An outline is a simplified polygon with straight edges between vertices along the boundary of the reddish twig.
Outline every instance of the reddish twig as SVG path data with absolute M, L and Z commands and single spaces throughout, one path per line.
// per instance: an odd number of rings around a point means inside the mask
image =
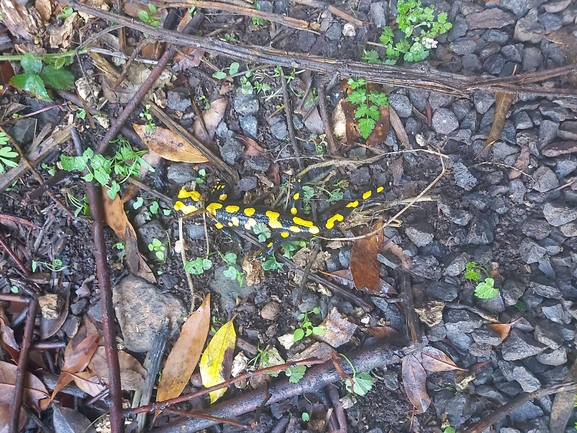
M 321 79 L 317 87 L 318 97 L 318 101 L 319 113 L 322 120 L 325 133 L 327 140 L 328 147 L 328 151 L 331 156 L 340 156 L 336 142 L 332 130 L 332 125 L 328 115 L 328 111 L 326 105 L 326 94 L 325 89 L 326 81 L 325 79 Z
M 4 220 L 15 222 L 15 223 L 30 227 L 34 229 L 39 229 L 40 231 L 41 227 L 31 222 L 19 217 L 4 214 L 0 214 L 0 223 Z
M 331 360 L 308 370 L 303 379 L 294 385 L 287 380 L 278 382 L 267 389 L 261 389 L 250 392 L 213 406 L 202 412 L 204 416 L 208 414 L 222 418 L 237 418 L 241 415 L 256 410 L 266 398 L 268 392 L 271 396 L 267 403 L 268 405 L 308 392 L 314 392 L 332 383 L 340 381 L 340 377 Z M 400 362 L 400 357 L 391 350 L 382 346 L 369 348 L 349 356 L 356 372 L 363 372 Z M 183 431 L 190 432 L 198 431 L 210 427 L 216 423 L 206 420 L 194 419 L 184 421 L 153 430 L 156 433 L 179 433 Z M 348 373 L 352 373 L 352 369 L 345 361 L 341 361 L 341 368 Z
M 33 333 L 35 326 L 36 314 L 38 305 L 37 300 L 33 298 L 28 298 L 28 312 L 19 357 L 14 389 L 12 410 L 9 428 L 9 433 L 18 433 L 19 429 L 19 424 L 20 412 L 23 402 L 26 376 L 27 370 L 28 356 L 33 337 Z
M 11 248 L 8 246 L 4 240 L 4 236 L 0 235 L 0 247 L 2 247 L 17 265 L 26 277 L 30 277 L 32 274 L 21 261 Z
M 104 153 L 108 145 L 117 135 L 125 123 L 128 122 L 130 116 L 138 107 L 156 81 L 164 71 L 169 61 L 173 58 L 177 51 L 177 47 L 171 46 L 165 52 L 155 67 L 139 89 L 125 106 L 113 125 L 112 124 L 98 146 L 97 153 Z M 196 14 L 190 21 L 185 28 L 182 33 L 186 34 L 191 32 L 200 24 L 204 17 L 202 14 Z
M 105 341 L 105 352 L 109 375 L 109 386 L 111 402 L 110 415 L 111 431 L 117 433 L 123 432 L 124 421 L 122 415 L 122 390 L 120 380 L 120 369 L 117 351 L 114 312 L 112 302 L 112 292 L 107 261 L 107 255 L 104 236 L 104 211 L 99 188 L 93 182 L 86 182 L 86 190 L 93 221 L 94 256 L 95 257 L 97 278 L 100 290 L 103 333 Z M 71 133 L 77 155 L 83 155 L 83 147 L 77 131 L 74 127 Z

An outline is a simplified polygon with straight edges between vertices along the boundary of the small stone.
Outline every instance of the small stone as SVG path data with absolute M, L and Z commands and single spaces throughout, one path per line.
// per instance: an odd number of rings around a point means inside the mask
M 546 345 L 551 349 L 557 349 L 561 347 L 564 342 L 559 325 L 547 320 L 542 320 L 535 326 L 534 337 L 536 340 Z
M 536 390 L 540 388 L 541 384 L 537 378 L 525 367 L 521 366 L 515 366 L 513 369 L 513 375 L 514 379 L 519 383 L 524 392 L 531 392 Z
M 160 221 L 154 219 L 142 225 L 141 227 L 137 228 L 138 238 L 144 245 L 152 244 L 155 239 L 159 239 L 166 248 L 168 243 L 168 239 L 166 229 Z
M 441 281 L 431 281 L 426 284 L 426 292 L 429 298 L 436 299 L 441 301 L 450 302 L 454 300 L 458 297 L 459 288 L 452 284 Z
M 465 18 L 460 15 L 458 15 L 453 23 L 453 25 L 448 35 L 448 41 L 452 42 L 466 35 L 468 28 L 468 26 Z
M 494 28 L 499 29 L 511 24 L 514 24 L 516 20 L 514 15 L 497 8 L 493 8 L 489 9 L 485 9 L 480 12 L 470 14 L 466 16 L 466 21 L 470 30 L 479 29 L 487 29 Z
M 545 33 L 545 30 L 543 26 L 538 20 L 538 13 L 537 9 L 531 9 L 524 18 L 518 20 L 515 26 L 514 35 L 514 39 L 521 42 L 525 42 L 538 43 L 542 40 Z
M 475 178 L 464 164 L 460 162 L 453 164 L 454 175 L 455 181 L 458 186 L 467 191 L 469 191 L 477 184 L 478 180 Z
M 454 97 L 450 95 L 445 94 L 436 92 L 431 92 L 428 99 L 431 107 L 433 111 L 437 110 L 438 108 L 445 107 L 452 103 L 454 99 Z
M 259 101 L 251 95 L 243 95 L 242 93 L 238 93 L 234 100 L 234 108 L 237 113 L 242 116 L 257 115 L 259 108 Z
M 529 420 L 539 418 L 544 416 L 543 410 L 537 405 L 530 401 L 528 401 L 518 408 L 512 411 L 509 416 L 514 423 L 523 423 Z
M 297 46 L 300 52 L 309 52 L 316 41 L 316 37 L 313 33 L 305 31 L 299 31 L 297 39 Z
M 167 179 L 178 184 L 184 184 L 189 182 L 195 179 L 197 175 L 195 171 L 189 163 L 173 163 L 168 167 L 167 174 Z
M 572 0 L 557 0 L 555 1 L 551 1 L 545 4 L 544 7 L 545 11 L 549 13 L 555 13 L 564 11 L 570 5 L 571 1 Z
M 503 47 L 502 46 L 501 53 L 509 60 L 518 63 L 520 63 L 522 60 L 521 54 L 520 54 L 519 50 L 516 45 L 507 45 Z
M 256 188 L 257 186 L 257 178 L 254 176 L 247 176 L 241 178 L 238 183 L 238 189 L 243 192 L 250 191 Z
M 502 71 L 504 67 L 505 63 L 504 57 L 499 54 L 493 54 L 487 58 L 483 64 L 483 70 L 490 74 L 495 75 L 499 75 Z
M 512 361 L 529 358 L 543 352 L 547 347 L 527 336 L 516 329 L 512 329 L 508 337 L 501 346 L 503 359 L 507 361 Z
M 541 259 L 547 252 L 547 250 L 539 245 L 535 242 L 528 238 L 524 238 L 519 247 L 520 256 L 523 261 L 528 264 L 538 263 Z
M 558 159 L 555 168 L 555 173 L 559 178 L 563 178 L 567 176 L 577 169 L 577 160 L 570 157 L 566 157 L 568 158 Z
M 248 116 L 239 116 L 239 121 L 240 125 L 244 132 L 253 137 L 256 137 L 258 133 L 258 122 L 255 116 L 250 115 Z
M 425 222 L 421 222 L 414 225 L 409 226 L 406 230 L 406 234 L 409 238 L 417 247 L 421 247 L 425 246 L 429 244 L 433 241 L 434 237 L 433 229 L 431 225 Z
M 515 13 L 518 18 L 523 17 L 527 13 L 530 8 L 526 0 L 503 0 L 498 4 L 504 8 L 510 10 Z
M 288 132 L 286 122 L 283 120 L 277 122 L 270 126 L 270 131 L 273 136 L 277 139 L 279 140 L 283 140 L 288 136 Z
M 455 41 L 449 45 L 449 49 L 455 53 L 455 54 L 462 55 L 470 54 L 474 53 L 477 48 L 477 44 L 473 40 L 469 39 L 462 39 L 464 40 Z
M 533 183 L 532 188 L 538 191 L 543 193 L 559 187 L 559 181 L 553 170 L 546 166 L 540 166 L 537 170 L 533 175 L 534 182 Z
M 496 43 L 499 45 L 503 45 L 508 41 L 510 37 L 509 32 L 494 29 L 490 29 L 484 33 L 482 37 L 486 42 L 491 43 Z
M 573 141 L 577 140 L 577 122 L 566 121 L 560 124 L 558 132 L 558 136 L 562 139 L 567 140 L 573 140 Z
M 549 144 L 556 138 L 558 129 L 559 129 L 559 124 L 550 120 L 543 120 L 539 127 L 539 147 L 542 148 Z
M 474 341 L 481 344 L 487 344 L 493 346 L 497 346 L 501 344 L 502 340 L 499 334 L 492 330 L 487 328 L 480 328 L 482 329 L 477 329 L 472 332 L 471 335 Z
M 513 121 L 516 129 L 519 130 L 530 129 L 533 127 L 533 123 L 530 118 L 528 114 L 524 111 L 519 112 L 513 116 Z
M 387 19 L 386 14 L 387 4 L 384 2 L 374 2 L 376 3 L 371 3 L 370 8 L 370 14 L 372 21 L 373 25 L 377 28 L 381 28 L 387 26 Z M 337 38 L 333 40 L 338 40 Z
M 342 30 L 340 23 L 336 22 L 335 22 L 328 28 L 325 34 L 326 38 L 332 41 L 337 41 L 340 39 Z
M 577 219 L 577 209 L 572 207 L 564 206 L 557 204 L 548 202 L 544 205 L 543 212 L 546 219 L 552 226 L 558 227 L 573 221 Z
M 467 253 L 463 252 L 455 256 L 445 268 L 443 275 L 455 277 L 463 274 L 467 264 L 470 260 L 470 256 Z
M 411 116 L 412 112 L 412 105 L 408 97 L 402 94 L 396 93 L 392 93 L 394 94 L 389 94 L 388 98 L 390 106 L 396 111 L 399 117 L 405 118 Z
M 546 35 L 553 31 L 560 29 L 563 25 L 563 20 L 561 16 L 555 14 L 549 13 L 545 13 L 539 16 L 539 22 L 543 25 Z
M 433 256 L 416 256 L 412 262 L 411 271 L 414 275 L 430 280 L 438 280 L 441 276 L 441 271 L 438 260 Z
M 439 108 L 434 112 L 432 120 L 432 125 L 434 130 L 438 133 L 447 135 L 455 130 L 460 126 L 458 120 L 453 112 L 447 109 L 443 108 Z
M 167 94 L 167 107 L 173 110 L 178 111 L 184 111 L 193 104 L 190 99 L 190 94 L 187 89 L 180 88 L 176 88 L 171 90 Z
M 543 56 L 538 48 L 534 47 L 526 47 L 524 51 L 522 63 L 522 69 L 526 72 L 535 70 L 541 66 L 543 62 Z
M 154 285 L 138 277 L 130 275 L 120 281 L 113 289 L 113 301 L 116 317 L 120 325 L 126 348 L 131 351 L 141 353 L 150 350 L 165 318 L 169 318 L 169 328 L 172 334 L 178 329 L 177 323 L 180 318 L 186 316 L 186 311 L 178 299 L 171 295 L 163 292 Z
M 563 235 L 567 237 L 577 237 L 577 222 L 572 222 L 561 226 L 560 229 Z
M 452 109 L 455 114 L 460 121 L 470 112 L 472 107 L 471 102 L 467 99 L 459 99 L 453 103 Z
M 550 351 L 546 351 L 536 356 L 536 359 L 541 363 L 545 365 L 557 366 L 564 365 L 567 361 L 567 352 L 565 347 L 559 347 L 558 349 Z
M 423 89 L 409 88 L 409 98 L 412 104 L 415 108 L 421 112 L 425 111 L 429 94 L 429 92 Z
M 235 165 L 236 161 L 242 156 L 243 152 L 243 147 L 242 143 L 238 140 L 233 137 L 226 139 L 223 145 L 220 150 L 221 156 L 225 162 L 231 165 Z
M 474 91 L 473 99 L 476 111 L 480 114 L 485 114 L 493 105 L 495 101 L 495 97 L 493 92 L 489 92 L 484 90 Z
M 480 215 L 474 217 L 466 237 L 466 243 L 472 245 L 487 245 L 493 242 L 494 237 L 493 232 L 495 227 L 495 223 L 490 219 Z
M 534 294 L 538 295 L 545 298 L 560 299 L 562 298 L 562 294 L 560 290 L 556 287 L 548 284 L 540 283 L 533 280 L 530 284 L 530 288 Z
M 530 218 L 523 222 L 521 227 L 521 231 L 527 236 L 537 240 L 543 239 L 550 235 L 551 229 L 549 225 L 546 221 Z
M 555 103 L 544 103 L 539 105 L 539 111 L 543 116 L 552 120 L 555 122 L 564 122 L 562 121 L 573 119 L 574 117 L 570 111 L 566 108 L 562 107 Z
M 477 55 L 473 54 L 468 54 L 462 57 L 462 66 L 464 71 L 469 74 L 473 74 L 481 70 L 481 64 Z
M 257 155 L 255 156 L 251 156 L 246 159 L 247 165 L 252 169 L 256 171 L 260 171 L 263 172 L 267 170 L 270 166 L 271 163 L 269 159 L 264 155 Z

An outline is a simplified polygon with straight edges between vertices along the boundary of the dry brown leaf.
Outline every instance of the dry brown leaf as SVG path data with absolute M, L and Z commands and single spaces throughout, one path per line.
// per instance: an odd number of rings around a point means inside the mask
M 187 142 L 178 134 L 168 129 L 157 126 L 154 130 L 148 133 L 145 131 L 146 125 L 133 124 L 134 129 L 143 141 L 147 148 L 158 154 L 165 159 L 176 162 L 203 163 L 208 162 L 208 159 L 204 157 L 200 151 Z
M 375 235 L 355 240 L 352 247 L 351 255 L 350 268 L 355 287 L 360 290 L 366 289 L 370 292 L 377 293 L 380 287 L 380 264 L 377 259 L 377 255 L 381 247 L 382 236 Z M 376 226 L 371 228 L 371 231 L 381 225 L 378 221 Z
M 70 283 L 65 283 L 67 284 L 63 284 L 61 290 L 59 294 L 63 301 L 62 307 L 59 314 L 57 318 L 53 319 L 48 319 L 42 315 L 40 317 L 40 334 L 42 339 L 48 339 L 61 329 L 62 326 L 68 317 L 69 311 L 68 307 L 70 298 Z
M 392 261 L 390 256 L 394 256 L 399 264 L 405 269 L 409 270 L 412 264 L 412 260 L 405 253 L 401 247 L 397 245 L 392 242 L 387 242 L 386 237 L 384 240 L 384 244 L 381 249 L 381 252 L 384 254 L 388 253 L 387 258 Z
M 431 400 L 427 393 L 426 385 L 427 373 L 417 358 L 412 353 L 403 358 L 402 365 L 402 375 L 403 385 L 408 398 L 412 405 L 414 406 L 416 413 L 425 413 L 431 403 Z
M 245 148 L 243 154 L 244 157 L 251 157 L 263 155 L 265 153 L 265 149 L 261 146 L 252 138 L 241 135 L 236 135 L 235 138 L 242 143 L 243 143 Z
M 14 388 L 16 380 L 18 367 L 15 365 L 4 361 L 0 361 L 0 404 L 11 404 L 14 400 Z M 47 390 L 43 383 L 35 376 L 29 373 L 26 373 L 25 389 L 24 394 L 25 403 L 31 407 L 37 409 L 39 409 L 40 401 L 49 397 Z
M 73 35 L 75 28 L 75 22 L 78 17 L 78 13 L 75 12 L 68 16 L 65 20 L 63 24 L 50 32 L 49 43 L 51 48 L 61 48 L 66 49 L 70 46 L 71 40 L 71 36 Z
M 100 383 L 98 377 L 94 374 L 88 371 L 82 371 L 69 376 L 71 376 L 76 386 L 84 392 L 89 395 L 94 397 L 102 392 L 106 389 L 106 386 Z
M 13 410 L 11 404 L 0 404 L 0 433 L 9 433 L 9 427 L 12 414 Z M 19 415 L 18 427 L 18 431 L 23 431 L 25 425 L 28 419 L 28 417 L 23 407 L 22 409 L 21 407 Z
M 202 127 L 200 119 L 195 120 L 193 127 L 194 134 L 201 143 L 208 145 L 212 142 L 218 126 L 224 117 L 228 103 L 228 99 L 223 97 L 211 102 L 209 110 L 205 111 L 202 116 L 208 135 L 206 135 Z
M 485 150 L 501 138 L 501 135 L 505 124 L 506 118 L 509 108 L 515 97 L 515 93 L 496 92 L 495 111 L 493 122 L 489 135 L 482 150 L 477 156 L 481 155 Z
M 429 346 L 426 346 L 419 352 L 421 364 L 427 372 L 438 372 L 455 370 L 466 371 L 468 370 L 459 367 L 443 352 L 433 347 Z
M 22 3 L 15 0 L 0 0 L 0 11 L 2 11 L 2 21 L 12 34 L 25 40 L 30 41 L 37 37 L 42 36 L 45 31 L 45 27 L 39 14 L 35 7 L 27 7 L 26 2 Z
M 44 23 L 48 23 L 52 14 L 52 6 L 50 0 L 35 0 L 35 4 L 34 5 L 40 16 L 44 22 Z
M 121 377 L 120 375 L 122 391 L 133 391 L 141 389 L 144 384 L 144 379 L 146 375 L 146 371 L 139 362 L 131 355 L 123 351 L 119 351 L 118 354 Z M 105 348 L 100 345 L 92 358 L 88 367 L 91 373 L 97 376 L 102 383 L 109 384 L 108 380 L 109 372 L 106 357 Z
M 512 180 L 516 179 L 528 168 L 530 161 L 530 150 L 528 146 L 522 146 L 521 151 L 514 165 L 514 169 L 509 172 L 509 179 Z
M 513 324 L 499 323 L 494 323 L 492 324 L 488 324 L 487 327 L 488 328 L 493 331 L 497 333 L 503 342 L 506 338 L 507 338 L 510 332 L 512 325 Z
M 394 328 L 389 326 L 380 326 L 376 327 L 371 327 L 367 329 L 370 334 L 377 339 L 384 340 L 384 344 L 392 344 L 402 339 L 402 335 Z
M 375 127 L 369 136 L 366 141 L 366 146 L 373 146 L 377 144 L 385 141 L 389 133 L 390 129 L 390 110 L 393 111 L 391 107 L 379 107 L 380 115 L 379 120 L 376 122 Z
M 390 116 L 390 125 L 393 129 L 397 137 L 398 141 L 402 144 L 405 149 L 411 149 L 409 139 L 404 126 L 401 120 L 395 110 L 391 107 L 389 107 L 390 111 L 389 118 Z
M 183 325 L 178 339 L 167 358 L 165 365 L 162 372 L 162 378 L 158 386 L 157 395 L 157 401 L 163 401 L 180 395 L 185 387 L 198 363 L 205 343 L 207 338 L 210 326 L 210 294 L 208 294 L 201 305 L 186 321 Z

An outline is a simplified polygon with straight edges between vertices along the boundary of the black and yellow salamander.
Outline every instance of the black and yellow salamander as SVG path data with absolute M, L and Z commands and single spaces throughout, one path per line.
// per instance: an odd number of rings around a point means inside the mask
M 361 199 L 351 200 L 342 207 L 340 211 L 325 219 L 322 224 L 317 224 L 311 220 L 303 218 L 298 215 L 298 210 L 293 206 L 289 212 L 281 212 L 261 207 L 247 206 L 229 202 L 225 193 L 219 193 L 218 200 L 207 203 L 204 208 L 209 215 L 216 221 L 216 228 L 221 229 L 229 227 L 244 229 L 251 232 L 257 224 L 262 223 L 270 229 L 274 245 L 268 252 L 273 252 L 283 243 L 290 239 L 306 238 L 318 234 L 323 230 L 333 229 L 337 223 L 342 222 L 351 211 L 360 206 L 362 202 L 383 191 L 384 187 L 380 186 L 362 194 Z M 174 209 L 186 215 L 202 210 L 202 195 L 197 191 L 190 191 L 184 188 L 179 191 L 178 200 L 174 205 Z M 293 199 L 298 200 L 299 196 L 298 192 L 293 195 Z

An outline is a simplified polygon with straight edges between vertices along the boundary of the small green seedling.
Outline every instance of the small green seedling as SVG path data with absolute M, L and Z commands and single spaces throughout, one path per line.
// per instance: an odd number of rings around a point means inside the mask
M 184 265 L 184 270 L 189 273 L 193 275 L 202 275 L 206 271 L 212 268 L 213 263 L 210 259 L 206 258 L 199 257 L 192 261 L 186 261 Z
M 294 330 L 293 337 L 294 341 L 297 342 L 304 338 L 308 337 L 313 334 L 316 335 L 322 335 L 326 332 L 324 329 L 318 326 L 313 325 L 309 318 L 309 314 L 318 314 L 321 312 L 320 307 L 315 307 L 310 312 L 306 312 L 299 314 L 298 319 L 301 323 L 300 327 Z
M 56 18 L 59 20 L 64 20 L 70 16 L 71 16 L 74 11 L 70 6 L 64 6 L 66 7 L 62 8 L 62 13 L 57 15 Z
M 239 71 L 241 65 L 237 62 L 232 62 L 228 68 L 228 75 L 226 72 L 222 71 L 217 71 L 213 73 L 212 77 L 218 80 L 223 80 L 228 76 L 232 76 L 236 75 Z
M 430 55 L 430 49 L 437 47 L 437 37 L 447 32 L 452 28 L 452 24 L 447 21 L 447 12 L 440 13 L 435 20 L 433 7 L 423 7 L 420 0 L 399 0 L 397 4 L 398 13 L 396 19 L 397 26 L 403 37 L 397 39 L 393 30 L 390 26 L 385 26 L 379 40 L 381 45 L 385 50 L 384 64 L 395 65 L 401 57 L 407 62 L 418 62 L 426 59 Z M 381 57 L 376 50 L 365 51 L 363 60 L 372 63 L 381 63 Z
M 47 91 L 47 86 L 59 90 L 64 90 L 71 89 L 74 84 L 74 77 L 72 73 L 62 68 L 67 62 L 72 60 L 68 57 L 55 60 L 54 65 L 45 65 L 42 60 L 29 53 L 27 53 L 22 56 L 20 63 L 24 73 L 15 75 L 10 79 L 10 84 L 16 88 L 27 92 L 42 100 L 50 101 L 51 99 Z M 43 58 L 47 59 L 47 55 Z
M 139 115 L 140 117 L 146 121 L 145 127 L 145 131 L 146 133 L 150 133 L 156 129 L 156 124 L 154 123 L 154 119 L 150 111 L 151 106 L 149 104 L 145 105 L 145 109 Z
M 455 429 L 452 427 L 448 427 L 443 430 L 443 433 L 455 433 Z
M 243 283 L 244 277 L 244 272 L 237 270 L 236 263 L 238 258 L 236 253 L 228 252 L 223 255 L 221 253 L 221 257 L 224 261 L 228 267 L 227 269 L 223 271 L 223 275 L 230 279 L 234 281 L 236 280 L 240 287 Z
M 18 166 L 18 163 L 14 160 L 19 157 L 18 153 L 13 150 L 12 147 L 6 145 L 9 141 L 8 136 L 4 132 L 0 131 L 0 174 L 5 173 L 5 167 L 13 168 Z
M 75 113 L 76 118 L 83 120 L 85 120 L 86 116 L 86 112 L 85 109 L 78 109 Z
M 138 14 L 139 19 L 144 23 L 149 25 L 153 27 L 160 27 L 160 17 L 156 16 L 157 10 L 155 6 L 151 3 L 148 3 L 148 11 L 144 10 L 139 11 Z
M 48 263 L 43 261 L 32 260 L 31 267 L 33 274 L 38 270 L 41 270 L 43 266 L 53 272 L 58 272 L 62 271 L 68 267 L 63 265 L 62 259 L 55 258 L 52 263 Z
M 257 237 L 260 242 L 264 242 L 271 237 L 272 233 L 269 226 L 267 224 L 261 223 L 257 223 L 253 228 L 253 232 Z
M 198 185 L 206 183 L 205 182 L 206 174 L 206 170 L 203 168 L 202 168 L 198 170 L 196 180 L 195 178 L 195 183 Z
M 493 278 L 489 277 L 488 271 L 476 262 L 467 262 L 465 270 L 464 277 L 476 285 L 475 296 L 481 299 L 491 299 L 499 293 L 499 289 L 494 287 L 495 282 Z
M 345 387 L 347 391 L 353 394 L 360 396 L 365 396 L 371 389 L 374 383 L 373 378 L 368 372 L 357 373 L 351 361 L 344 354 L 340 354 L 348 363 L 353 371 L 352 376 L 349 376 L 345 381 Z
M 283 263 L 277 261 L 276 257 L 272 254 L 271 254 L 262 262 L 262 266 L 265 271 L 277 271 L 283 268 Z
M 356 119 L 358 119 L 358 127 L 361 135 L 365 140 L 370 136 L 375 127 L 377 122 L 381 118 L 380 108 L 389 107 L 388 99 L 385 93 L 373 90 L 368 94 L 367 83 L 362 77 L 357 80 L 350 78 L 348 83 L 353 92 L 346 98 L 347 101 L 357 106 L 354 114 Z
M 285 370 L 285 375 L 289 378 L 289 382 L 292 383 L 298 383 L 304 376 L 306 372 L 307 368 L 306 366 L 302 365 L 295 365 L 288 368 L 290 369 Z
M 101 185 L 109 188 L 107 194 L 112 201 L 120 190 L 120 185 L 130 177 L 138 174 L 141 166 L 147 167 L 151 172 L 155 169 L 142 158 L 146 151 L 134 151 L 125 139 L 119 138 L 113 142 L 119 144 L 118 149 L 110 159 L 105 158 L 103 155 L 95 154 L 93 149 L 89 148 L 84 151 L 83 155 L 74 157 L 63 155 L 61 157 L 60 164 L 63 170 L 70 171 L 79 171 L 88 170 L 88 173 L 81 178 L 89 182 L 94 180 Z
M 90 213 L 87 196 L 84 193 L 81 199 L 76 198 L 75 196 L 68 192 L 67 197 L 69 201 L 74 208 L 74 216 L 77 217 L 81 214 L 84 216 L 90 216 Z
M 148 247 L 149 251 L 154 252 L 157 259 L 161 261 L 165 261 L 165 254 L 164 252 L 166 248 L 160 240 L 156 238 L 152 239 L 152 243 L 148 244 Z

